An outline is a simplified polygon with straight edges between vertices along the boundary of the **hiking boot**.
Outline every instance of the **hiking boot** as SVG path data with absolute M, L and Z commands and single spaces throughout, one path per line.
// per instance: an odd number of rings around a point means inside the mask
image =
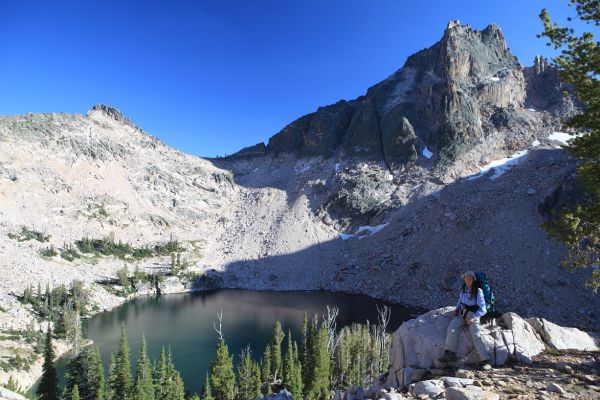
M 447 350 L 446 349 L 442 357 L 441 357 L 437 360 L 442 363 L 447 363 L 454 362 L 457 360 L 457 356 L 456 355 L 453 351 Z
M 489 360 L 481 360 L 478 365 L 480 370 L 483 371 L 489 371 L 493 368 L 492 367 L 490 363 Z

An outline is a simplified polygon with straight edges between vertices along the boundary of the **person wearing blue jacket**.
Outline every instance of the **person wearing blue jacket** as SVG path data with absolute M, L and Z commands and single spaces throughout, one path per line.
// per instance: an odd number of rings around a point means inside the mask
M 448 327 L 445 342 L 445 351 L 443 356 L 438 360 L 443 363 L 455 362 L 457 359 L 456 353 L 461 327 L 467 325 L 471 334 L 474 346 L 480 358 L 480 366 L 484 369 L 490 369 L 489 356 L 488 352 L 482 338 L 480 319 L 486 312 L 486 305 L 482 289 L 478 287 L 474 271 L 466 271 L 462 276 L 464 283 L 463 287 L 460 293 L 456 308 L 452 311 L 453 319 Z

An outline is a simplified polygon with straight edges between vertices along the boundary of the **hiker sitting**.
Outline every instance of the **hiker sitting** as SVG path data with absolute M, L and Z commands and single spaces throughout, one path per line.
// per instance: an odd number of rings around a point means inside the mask
M 490 369 L 489 356 L 482 338 L 480 323 L 480 319 L 486 312 L 486 305 L 483 292 L 477 283 L 475 273 L 471 271 L 466 271 L 462 276 L 464 282 L 456 308 L 452 312 L 453 318 L 447 330 L 444 355 L 438 360 L 443 363 L 455 362 L 457 358 L 456 352 L 460 333 L 460 328 L 466 325 L 469 327 L 474 346 L 480 358 L 480 366 L 484 369 Z

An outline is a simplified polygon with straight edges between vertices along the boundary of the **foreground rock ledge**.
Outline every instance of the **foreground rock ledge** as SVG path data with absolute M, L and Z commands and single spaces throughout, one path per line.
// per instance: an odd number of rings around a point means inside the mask
M 500 366 L 512 361 L 528 364 L 532 364 L 532 358 L 544 351 L 547 345 L 562 350 L 577 350 L 596 351 L 600 350 L 600 338 L 575 328 L 564 328 L 545 320 L 534 318 L 526 320 L 514 313 L 507 313 L 493 323 L 483 325 L 484 339 L 493 364 Z M 390 356 L 390 367 L 385 384 L 395 387 L 404 387 L 417 380 L 424 369 L 444 367 L 436 360 L 442 356 L 447 328 L 452 318 L 451 313 L 454 307 L 446 307 L 431 311 L 401 325 L 393 334 Z M 479 361 L 468 331 L 464 328 L 459 341 L 458 356 L 458 365 L 474 364 Z

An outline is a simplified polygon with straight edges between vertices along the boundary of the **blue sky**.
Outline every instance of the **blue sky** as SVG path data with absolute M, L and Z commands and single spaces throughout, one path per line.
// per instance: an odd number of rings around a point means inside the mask
M 168 144 L 188 153 L 203 156 L 230 154 L 246 146 L 265 141 L 288 123 L 320 106 L 360 96 L 370 87 L 401 67 L 409 55 L 438 41 L 448 21 L 455 18 L 480 30 L 493 21 L 500 25 L 513 52 L 523 65 L 530 65 L 536 54 L 551 54 L 544 41 L 534 36 L 542 30 L 537 14 L 545 6 L 559 21 L 571 13 L 566 1 L 511 0 L 497 1 L 402 1 L 398 0 L 342 1 L 163 1 L 35 1 L 1 0 L 0 8 L 0 115 L 40 112 L 84 113 L 97 102 L 117 107 L 139 126 Z

